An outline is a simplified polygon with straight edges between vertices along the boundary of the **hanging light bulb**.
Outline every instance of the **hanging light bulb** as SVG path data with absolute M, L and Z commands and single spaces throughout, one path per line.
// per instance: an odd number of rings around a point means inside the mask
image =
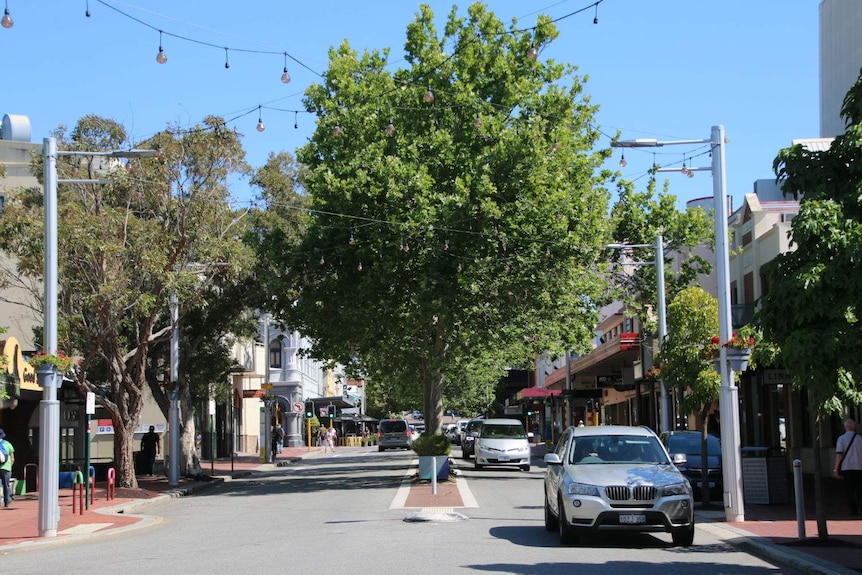
M 224 48 L 225 52 L 225 63 L 224 65 L 225 69 L 229 69 L 230 67 L 228 56 L 228 48 L 226 47 Z
M 527 55 L 530 60 L 536 60 L 538 55 L 538 51 L 535 45 L 531 45 Z
M 598 24 L 598 19 L 597 15 L 598 7 L 598 1 L 595 5 L 595 12 L 594 19 L 593 21 L 594 25 Z
M 430 87 L 428 87 L 423 97 L 424 102 L 429 103 L 433 102 L 435 98 L 435 97 Z
M 167 57 L 163 49 L 162 42 L 162 32 L 160 29 L 159 33 L 160 35 L 158 52 L 156 60 L 159 64 L 163 64 L 167 62 Z
M 624 168 L 627 166 L 627 162 L 624 155 L 624 152 L 622 152 L 621 161 L 620 159 L 619 166 L 623 168 Z
M 352 231 L 348 242 L 350 246 L 355 244 L 355 240 Z
M 343 132 L 338 123 L 336 123 L 336 124 L 332 131 L 332 134 L 337 137 L 341 136 Z
M 482 126 L 482 121 L 481 116 L 479 112 L 477 112 L 476 118 L 474 121 L 474 127 L 479 128 Z
M 448 239 L 444 241 L 444 251 L 448 251 L 449 249 Z
M 298 129 L 298 111 L 295 111 L 295 118 L 294 129 Z
M 262 132 L 266 129 L 262 121 L 261 111 L 261 107 L 260 104 L 258 108 L 259 112 L 259 119 L 256 128 L 258 132 Z
M 690 169 L 688 169 L 687 174 L 686 174 L 688 178 L 693 178 L 694 176 L 694 171 Z
M 281 77 L 281 81 L 286 84 L 290 82 L 291 78 L 288 71 L 287 62 L 288 55 L 287 52 L 284 52 L 284 66 L 283 73 Z
M 389 136 L 395 133 L 395 127 L 392 119 L 390 117 L 389 123 L 386 128 L 386 132 Z
M 361 261 L 358 265 L 357 270 L 361 272 L 363 269 L 363 267 Z
M 560 147 L 560 145 L 558 141 L 556 139 L 552 147 L 552 151 L 555 152 L 559 151 Z
M 10 15 L 10 12 L 7 5 L 5 9 L 4 14 L 0 23 L 3 27 L 8 29 L 13 27 L 14 23 Z
M 319 265 L 323 265 L 325 264 L 325 260 L 323 256 L 321 256 L 319 263 Z
M 91 13 L 89 8 L 89 4 L 88 1 L 84 4 L 86 4 L 86 8 L 85 15 L 87 17 L 91 17 Z
M 460 262 L 457 267 L 457 272 L 460 273 L 462 272 L 463 268 L 462 264 Z

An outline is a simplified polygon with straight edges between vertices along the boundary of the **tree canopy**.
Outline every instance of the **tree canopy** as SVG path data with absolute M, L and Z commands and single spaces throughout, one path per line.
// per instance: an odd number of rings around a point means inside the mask
M 371 379 L 390 379 L 421 388 L 429 432 L 439 431 L 444 383 L 470 377 L 472 358 L 497 369 L 525 365 L 543 350 L 583 349 L 591 336 L 596 317 L 596 303 L 604 297 L 604 284 L 596 263 L 609 235 L 607 218 L 608 196 L 600 166 L 609 151 L 594 149 L 600 133 L 592 124 L 595 108 L 584 94 L 584 81 L 573 66 L 529 57 L 533 45 L 540 50 L 557 38 L 556 28 L 542 15 L 534 31 L 520 31 L 514 22 L 507 27 L 481 4 L 473 4 L 462 17 L 454 7 L 438 33 L 430 7 L 423 5 L 408 28 L 403 67 L 390 72 L 389 50 L 358 53 L 346 43 L 332 49 L 323 82 L 307 89 L 305 106 L 319 116 L 316 132 L 296 156 L 305 168 L 302 182 L 309 199 L 307 230 L 280 259 L 287 272 L 273 278 L 270 292 L 279 294 L 275 315 L 315 340 L 315 356 L 357 366 Z M 270 233 L 263 242 L 284 242 Z

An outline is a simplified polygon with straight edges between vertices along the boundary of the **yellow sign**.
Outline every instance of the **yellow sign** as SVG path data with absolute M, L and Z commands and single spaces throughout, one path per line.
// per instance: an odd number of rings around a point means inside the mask
M 261 386 L 261 388 L 266 390 L 270 390 L 273 388 L 273 384 L 271 383 L 263 383 Z

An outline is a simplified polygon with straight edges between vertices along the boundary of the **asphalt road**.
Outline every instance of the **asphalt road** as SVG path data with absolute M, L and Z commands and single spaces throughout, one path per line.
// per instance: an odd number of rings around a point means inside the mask
M 412 470 L 413 453 L 368 451 L 321 454 L 296 464 L 230 482 L 187 497 L 149 506 L 143 513 L 159 518 L 147 527 L 115 535 L 10 554 L 0 558 L 3 574 L 107 574 L 142 575 L 199 573 L 284 574 L 427 574 L 486 573 L 536 575 L 634 573 L 638 575 L 685 573 L 760 575 L 795 572 L 774 566 L 699 531 L 692 548 L 673 547 L 667 535 L 595 536 L 574 547 L 560 547 L 556 534 L 544 531 L 542 503 L 543 466 L 534 464 L 532 471 L 463 469 L 463 475 L 478 506 L 430 515 L 447 521 L 404 521 L 418 510 L 393 507 L 400 484 Z

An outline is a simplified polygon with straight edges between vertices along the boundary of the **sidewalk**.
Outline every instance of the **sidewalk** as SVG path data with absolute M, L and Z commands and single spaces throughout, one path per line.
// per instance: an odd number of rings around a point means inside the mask
M 838 480 L 826 479 L 825 489 L 829 539 L 818 540 L 814 514 L 813 486 L 806 476 L 804 495 L 806 514 L 806 539 L 799 540 L 794 502 L 775 505 L 745 505 L 745 522 L 726 522 L 723 509 L 714 504 L 712 508 L 696 508 L 698 529 L 777 564 L 788 566 L 805 573 L 842 574 L 862 573 L 862 520 L 850 516 L 844 509 L 843 489 Z M 179 486 L 171 488 L 164 477 L 139 477 L 139 490 L 118 489 L 115 500 L 106 501 L 104 483 L 97 484 L 94 502 L 83 514 L 72 514 L 71 489 L 60 489 L 61 514 L 57 538 L 38 537 L 38 499 L 36 495 L 17 496 L 9 508 L 0 508 L 0 553 L 43 545 L 58 544 L 142 527 L 159 520 L 155 517 L 134 514 L 153 502 L 185 495 L 221 482 L 246 475 L 259 468 L 271 468 L 271 464 L 261 464 L 258 455 L 237 455 L 233 460 L 202 461 L 203 479 L 196 481 L 182 479 Z M 437 484 L 437 494 L 432 494 L 430 481 L 411 480 L 404 509 L 443 510 L 463 508 L 466 503 L 458 487 L 459 481 L 442 481 Z M 275 465 L 288 465 L 292 461 L 320 453 L 315 449 L 310 452 L 305 448 L 285 448 Z M 360 452 L 377 449 L 373 447 L 340 447 L 345 452 Z M 534 448 L 534 464 L 544 455 L 544 446 Z M 452 457 L 453 469 L 468 462 Z

